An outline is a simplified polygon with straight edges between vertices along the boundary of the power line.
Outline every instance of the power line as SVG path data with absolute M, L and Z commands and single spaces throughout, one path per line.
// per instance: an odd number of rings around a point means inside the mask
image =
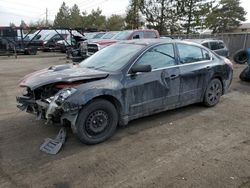
M 19 12 L 25 12 L 27 15 L 27 11 L 25 11 L 22 9 L 15 8 L 11 7 L 5 6 L 0 5 L 1 8 L 11 10 L 15 10 Z M 36 14 L 39 12 L 32 10 L 27 10 L 31 13 L 36 13 Z
M 123 8 L 123 9 L 109 13 L 110 15 L 122 12 L 126 10 L 126 8 Z
M 86 0 L 81 3 L 77 5 L 79 6 L 77 7 L 81 7 L 85 5 L 83 4 L 87 4 L 85 3 L 96 1 L 94 0 Z
M 21 17 L 31 18 L 35 19 L 33 16 L 29 16 L 21 14 L 13 13 L 15 12 L 5 11 L 1 11 L 0 14 L 3 13 L 5 13 L 18 16 Z M 38 17 L 36 17 L 37 20 Z
M 97 5 L 103 4 L 109 1 L 107 0 L 102 0 L 101 2 L 97 3 L 94 4 L 86 7 L 84 7 L 84 9 L 88 9 L 96 6 Z
M 33 6 L 33 4 L 28 4 L 21 2 L 23 1 L 19 2 L 20 1 L 16 2 L 17 1 L 13 2 L 12 0 L 12 2 L 9 0 L 0 0 L 3 1 L 6 3 L 10 3 L 11 5 L 16 4 L 21 5 L 19 6 L 27 7 L 40 8 L 39 6 Z

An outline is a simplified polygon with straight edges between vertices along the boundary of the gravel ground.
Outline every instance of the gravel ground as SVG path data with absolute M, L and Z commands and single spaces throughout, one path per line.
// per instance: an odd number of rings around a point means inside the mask
M 235 65 L 234 79 L 229 93 L 222 97 L 221 101 L 216 107 L 208 108 L 198 104 L 162 113 L 130 122 L 128 126 L 119 128 L 114 136 L 109 140 L 99 145 L 89 146 L 81 144 L 71 132 L 65 145 L 60 153 L 54 156 L 48 155 L 39 151 L 39 147 L 43 142 L 44 138 L 49 137 L 54 138 L 60 128 L 52 125 L 45 125 L 43 121 L 36 121 L 34 116 L 19 111 L 16 107 L 15 96 L 19 93 L 18 80 L 28 73 L 57 64 L 63 64 L 66 60 L 62 57 L 51 57 L 43 56 L 43 58 L 36 57 L 30 58 L 24 56 L 20 58 L 0 58 L 0 65 L 0 187 L 55 187 L 60 188 L 83 187 L 192 187 L 205 187 L 209 188 L 228 187 L 250 188 L 250 124 L 249 120 L 250 102 L 250 83 L 239 82 L 238 75 L 246 65 Z

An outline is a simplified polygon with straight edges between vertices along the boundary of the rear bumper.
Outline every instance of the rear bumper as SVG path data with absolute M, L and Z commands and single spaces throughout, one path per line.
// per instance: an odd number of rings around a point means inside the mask
M 224 84 L 223 93 L 223 94 L 227 93 L 229 89 L 233 79 L 233 70 L 231 69 L 230 73 L 229 71 L 228 79 L 225 80 L 223 86 Z

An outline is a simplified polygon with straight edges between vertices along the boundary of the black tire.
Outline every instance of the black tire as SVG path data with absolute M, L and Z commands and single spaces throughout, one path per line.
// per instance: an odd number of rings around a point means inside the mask
M 29 49 L 25 51 L 25 55 L 36 55 L 37 54 L 37 50 L 33 48 Z
M 209 107 L 215 106 L 215 105 L 219 103 L 220 98 L 222 95 L 223 90 L 221 81 L 218 79 L 212 79 L 208 85 L 205 92 L 204 99 L 204 104 Z
M 118 122 L 118 114 L 116 109 L 114 105 L 108 101 L 106 100 L 101 99 L 97 99 L 85 106 L 80 112 L 76 122 L 77 135 L 80 141 L 84 143 L 89 145 L 101 143 L 111 137 L 114 133 L 116 129 Z
M 32 49 L 30 53 L 30 55 L 36 55 L 37 54 L 37 50 L 36 49 Z
M 248 61 L 249 57 L 247 51 L 245 50 L 240 50 L 236 52 L 233 57 L 234 61 L 239 64 L 244 64 Z
M 250 82 L 250 66 L 248 66 L 241 72 L 240 77 L 240 78 L 242 81 L 246 81 Z

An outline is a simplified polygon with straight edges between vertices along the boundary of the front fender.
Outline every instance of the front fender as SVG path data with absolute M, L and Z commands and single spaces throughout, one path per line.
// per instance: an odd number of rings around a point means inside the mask
M 80 106 L 83 106 L 93 99 L 98 97 L 105 96 L 109 96 L 114 98 L 122 105 L 123 105 L 124 97 L 122 91 L 122 87 L 121 83 L 115 80 L 111 79 L 106 79 L 104 80 L 100 80 L 93 82 L 83 84 L 77 87 L 77 92 L 65 101 L 67 102 L 76 104 Z

